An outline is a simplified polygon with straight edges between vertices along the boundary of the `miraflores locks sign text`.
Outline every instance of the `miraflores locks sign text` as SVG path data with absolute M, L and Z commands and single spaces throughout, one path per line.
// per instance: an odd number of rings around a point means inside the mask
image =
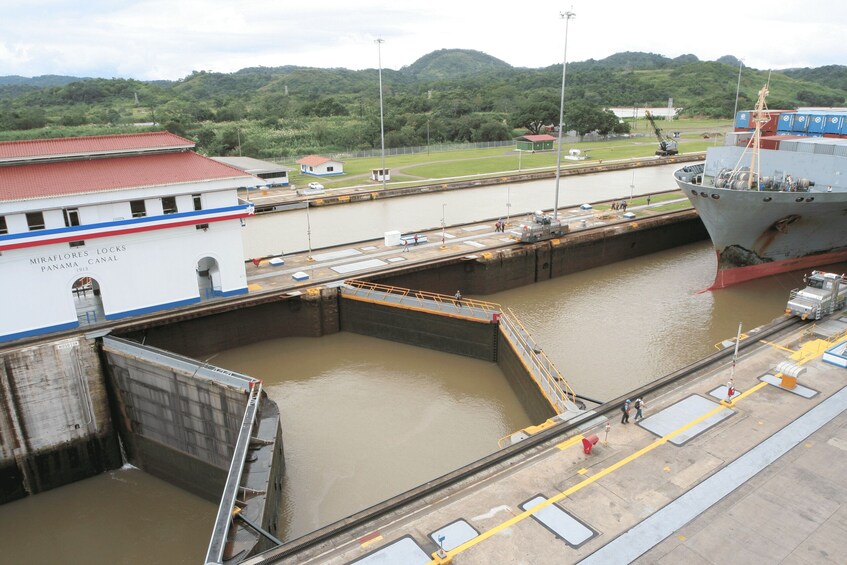
M 92 266 L 107 263 L 117 262 L 126 251 L 126 245 L 111 245 L 109 246 L 95 247 L 91 249 L 84 249 L 30 258 L 30 265 L 38 267 L 41 273 L 64 270 L 75 270 L 79 272 L 85 272 Z

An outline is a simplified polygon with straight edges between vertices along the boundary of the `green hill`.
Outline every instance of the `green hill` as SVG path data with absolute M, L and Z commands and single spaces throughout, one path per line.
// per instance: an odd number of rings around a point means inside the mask
M 410 65 L 402 68 L 400 72 L 418 79 L 428 81 L 456 79 L 493 71 L 503 71 L 512 69 L 512 66 L 499 59 L 478 51 L 462 49 L 443 49 L 425 55 Z
M 240 153 L 258 157 L 278 157 L 309 153 L 372 149 L 380 145 L 378 69 L 353 70 L 289 66 L 253 67 L 230 73 L 196 71 L 177 81 L 140 81 L 128 79 L 76 79 L 72 77 L 0 77 L 0 139 L 13 139 L 137 131 L 137 124 L 155 122 L 156 126 L 197 140 L 199 150 L 214 154 Z M 517 68 L 481 52 L 462 49 L 444 49 L 427 54 L 400 70 L 383 69 L 385 143 L 387 147 L 424 145 L 429 143 L 508 140 L 524 131 L 521 119 L 547 124 L 557 120 L 561 80 L 561 64 L 537 69 Z M 603 109 L 612 106 L 665 106 L 670 97 L 686 117 L 729 119 L 734 109 L 739 60 L 729 54 L 716 61 L 701 61 L 691 54 L 670 58 L 655 53 L 624 52 L 601 59 L 569 63 L 565 106 L 600 118 Z M 847 66 L 830 66 L 817 69 L 793 69 L 773 73 L 742 67 L 739 108 L 751 108 L 761 87 L 770 80 L 769 107 L 842 106 L 847 95 Z M 538 111 L 536 119 L 524 117 Z

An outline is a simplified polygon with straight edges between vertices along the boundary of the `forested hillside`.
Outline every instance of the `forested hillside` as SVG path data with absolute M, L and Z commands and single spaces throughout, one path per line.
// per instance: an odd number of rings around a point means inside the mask
M 199 150 L 216 156 L 236 153 L 272 159 L 315 152 L 336 152 L 380 147 L 378 70 L 325 69 L 283 66 L 246 68 L 233 73 L 195 72 L 178 81 L 140 81 L 128 79 L 75 79 L 71 77 L 0 77 L 0 140 L 94 134 L 164 128 L 197 141 Z M 506 140 L 542 125 L 558 123 L 561 65 L 538 69 L 517 68 L 479 51 L 451 49 L 432 52 L 398 71 L 383 69 L 386 147 L 424 145 L 429 143 Z M 665 106 L 671 97 L 684 116 L 729 119 L 734 108 L 739 60 L 729 55 L 715 61 L 701 61 L 689 54 L 672 59 L 651 53 L 629 52 L 568 65 L 565 121 L 569 130 L 607 132 L 628 130 L 603 108 L 614 106 Z M 840 105 L 847 95 L 847 67 L 834 66 L 817 69 L 797 69 L 771 73 L 769 106 L 785 108 L 807 105 Z M 769 73 L 743 67 L 739 108 L 751 108 L 758 90 L 767 82 Z

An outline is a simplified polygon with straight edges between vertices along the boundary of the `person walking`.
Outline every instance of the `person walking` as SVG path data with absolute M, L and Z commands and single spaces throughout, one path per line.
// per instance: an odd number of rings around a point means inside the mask
M 419 236 L 417 233 L 414 236 L 414 243 L 416 247 L 418 244 Z
M 402 239 L 402 244 L 403 248 L 402 252 L 408 252 L 409 250 L 408 241 L 404 239 L 403 241 Z
M 631 409 L 631 402 L 628 398 L 621 407 L 622 413 L 621 423 L 624 424 L 628 423 L 629 419 L 629 413 Z
M 645 405 L 642 398 L 638 398 L 634 401 L 634 405 L 636 412 L 634 419 L 634 421 L 638 421 L 639 419 L 643 419 L 642 409 L 645 408 Z

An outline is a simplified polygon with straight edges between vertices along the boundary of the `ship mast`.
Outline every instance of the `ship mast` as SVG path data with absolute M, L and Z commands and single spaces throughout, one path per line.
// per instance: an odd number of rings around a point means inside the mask
M 750 187 L 755 186 L 755 190 L 760 190 L 759 158 L 761 131 L 762 126 L 768 121 L 769 117 L 766 108 L 765 100 L 769 92 L 766 84 L 758 93 L 758 97 L 753 119 L 755 123 L 755 130 L 748 146 L 752 148 L 751 154 L 750 175 Z

